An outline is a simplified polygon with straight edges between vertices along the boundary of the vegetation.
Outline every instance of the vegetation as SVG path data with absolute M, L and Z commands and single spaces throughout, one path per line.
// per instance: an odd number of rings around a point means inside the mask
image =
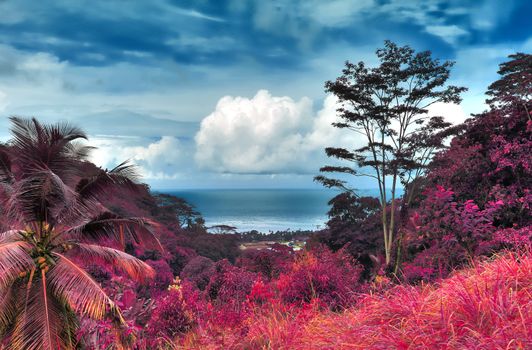
M 424 114 L 425 107 L 413 103 L 423 95 L 429 100 L 458 101 L 459 87 L 433 92 L 446 81 L 450 63 L 439 64 L 428 53 L 414 54 L 410 48 L 387 43 L 378 53 L 383 60 L 380 68 L 370 69 L 348 64 L 346 75 L 354 79 L 353 85 L 343 78 L 329 84 L 350 104 L 350 91 L 365 79 L 383 92 L 381 100 L 398 93 L 389 106 L 376 106 L 372 91 L 358 91 L 368 115 L 340 110 L 346 121 L 375 132 L 366 148 L 353 152 L 331 151 L 380 172 L 381 198 L 358 197 L 345 183 L 320 177 L 322 182 L 347 189 L 331 200 L 327 229 L 318 232 L 232 233 L 232 226 L 208 228 L 194 206 L 169 195 L 151 194 L 146 186 L 137 184 L 132 166 L 123 163 L 111 171 L 99 169 L 86 160 L 90 148 L 77 141 L 86 138 L 83 132 L 66 124 L 43 125 L 34 119 L 11 118 L 13 139 L 0 147 L 0 348 L 19 349 L 343 349 L 470 349 L 531 349 L 532 299 L 531 214 L 532 124 L 530 92 L 530 54 L 516 54 L 500 67 L 501 79 L 489 86 L 490 108 L 453 129 L 454 136 L 447 147 L 441 147 L 444 135 L 432 122 L 442 125 L 440 117 L 413 129 L 414 133 L 392 131 L 394 117 L 402 119 L 405 129 Z M 306 240 L 305 250 L 297 251 L 285 244 L 262 244 L 263 249 L 238 249 L 241 242 Z M 405 198 L 386 198 L 385 176 L 408 186 Z M 420 91 L 399 88 L 400 77 L 409 76 L 426 87 Z M 363 158 L 361 153 L 375 149 L 385 160 Z M 416 153 L 425 149 L 431 155 L 422 163 Z M 342 167 L 323 170 L 359 174 Z
M 137 242 L 159 243 L 146 226 L 148 221 L 138 218 L 122 218 L 109 211 L 98 202 L 98 198 L 112 185 L 122 185 L 134 188 L 134 174 L 130 165 L 123 164 L 110 171 L 100 170 L 89 177 L 85 177 L 83 162 L 89 151 L 88 147 L 74 142 L 86 136 L 79 130 L 66 124 L 46 126 L 33 119 L 11 118 L 13 139 L 0 149 L 0 164 L 2 221 L 0 239 L 0 330 L 6 344 L 15 349 L 44 349 L 73 348 L 76 343 L 76 335 L 79 325 L 76 315 L 89 317 L 98 320 L 108 317 L 118 326 L 124 323 L 120 310 L 108 295 L 83 267 L 83 259 L 110 264 L 140 282 L 154 274 L 152 267 L 122 251 L 127 237 Z
M 326 166 L 321 168 L 321 172 L 332 172 L 372 178 L 376 180 L 380 194 L 380 198 L 385 259 L 386 264 L 392 263 L 392 251 L 396 226 L 396 209 L 397 187 L 400 183 L 411 192 L 406 196 L 410 200 L 415 188 L 416 181 L 423 173 L 434 152 L 443 147 L 443 140 L 448 134 L 445 129 L 451 125 L 445 122 L 441 116 L 429 117 L 427 107 L 439 102 L 456 103 L 461 102 L 460 95 L 466 88 L 446 85 L 453 63 L 449 61 L 441 63 L 437 59 L 433 59 L 429 51 L 417 53 L 408 46 L 400 47 L 389 41 L 385 41 L 385 47 L 377 50 L 376 54 L 381 64 L 375 68 L 367 68 L 363 61 L 355 64 L 348 61 L 341 77 L 325 83 L 326 91 L 335 95 L 342 107 L 338 109 L 340 122 L 332 124 L 336 127 L 350 130 L 364 137 L 365 144 L 360 148 L 353 150 L 332 147 L 326 148 L 327 155 L 353 164 L 355 166 Z M 350 191 L 346 181 L 318 176 L 315 179 L 327 187 L 336 187 Z M 388 199 L 388 185 L 391 195 Z

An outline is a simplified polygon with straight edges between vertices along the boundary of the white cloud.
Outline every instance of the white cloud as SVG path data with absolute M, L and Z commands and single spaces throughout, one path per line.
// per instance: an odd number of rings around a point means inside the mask
M 470 11 L 471 25 L 476 29 L 481 31 L 494 29 L 498 25 L 508 20 L 509 17 L 514 10 L 516 5 L 516 0 L 509 0 L 504 2 L 504 6 L 501 5 L 499 0 L 487 0 L 483 2 L 479 2 L 476 8 Z
M 196 136 L 196 160 L 199 166 L 219 172 L 240 173 L 316 173 L 325 160 L 324 147 L 336 144 L 342 139 L 343 132 L 332 127 L 331 123 L 335 118 L 336 109 L 334 97 L 329 97 L 325 100 L 323 108 L 316 114 L 312 109 L 312 101 L 306 97 L 296 102 L 289 97 L 275 97 L 265 90 L 260 90 L 252 99 L 227 96 L 220 99 L 214 112 L 204 119 Z
M 460 38 L 469 34 L 467 31 L 462 28 L 455 25 L 429 25 L 424 29 L 430 34 L 435 35 L 441 37 L 445 41 L 450 44 L 455 44 L 458 40 Z
M 377 10 L 374 0 L 331 0 L 327 1 L 315 0 L 296 1 L 288 0 L 282 0 L 278 1 L 255 1 L 253 8 L 253 23 L 256 28 L 263 31 L 270 32 L 296 39 L 300 47 L 310 49 L 314 40 L 321 31 L 325 28 L 343 28 L 351 26 L 355 23 L 360 22 L 364 16 L 370 15 Z
M 150 143 L 144 146 L 134 146 L 130 143 L 138 144 L 140 140 L 138 138 L 111 136 L 113 137 L 101 137 L 91 138 L 91 144 L 98 148 L 92 152 L 91 160 L 99 166 L 107 168 L 112 168 L 123 161 L 128 160 L 139 167 L 140 172 L 144 179 L 174 179 L 179 176 L 179 172 L 184 170 L 185 155 L 183 151 L 183 146 L 177 138 L 169 136 L 163 136 L 158 141 Z
M 428 107 L 428 116 L 442 116 L 448 122 L 455 124 L 459 124 L 466 120 L 468 117 L 461 105 L 451 103 L 447 103 L 439 102 Z
M 225 22 L 225 20 L 221 18 L 213 16 L 210 16 L 195 10 L 181 8 L 173 6 L 169 8 L 171 9 L 177 13 L 182 15 L 200 19 L 203 19 L 216 22 Z
M 316 174 L 320 166 L 337 163 L 334 159 L 328 159 L 324 152 L 324 147 L 343 147 L 349 149 L 355 149 L 364 145 L 366 141 L 362 135 L 343 129 L 334 128 L 331 124 L 338 121 L 336 110 L 338 106 L 334 96 L 329 96 L 324 100 L 322 108 L 317 112 L 312 111 L 312 101 L 306 97 L 296 101 L 289 97 L 275 97 L 265 90 L 261 90 L 252 98 L 226 96 L 220 99 L 214 111 L 202 121 L 200 129 L 195 138 L 196 144 L 195 160 L 200 167 L 217 172 L 246 174 L 269 173 L 277 174 L 298 173 Z M 464 121 L 467 117 L 460 105 L 437 103 L 429 107 L 429 115 L 433 116 L 438 115 L 455 124 Z

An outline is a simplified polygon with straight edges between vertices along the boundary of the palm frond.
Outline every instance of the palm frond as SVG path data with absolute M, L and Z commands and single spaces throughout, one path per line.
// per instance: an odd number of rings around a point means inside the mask
M 150 228 L 157 224 L 149 219 L 136 217 L 124 218 L 110 212 L 103 212 L 98 216 L 79 225 L 72 227 L 65 231 L 66 235 L 77 239 L 84 240 L 112 239 L 119 243 L 122 243 L 121 231 L 136 243 L 141 244 L 150 249 L 164 250 L 159 241 Z
M 118 308 L 101 287 L 86 271 L 67 257 L 59 253 L 53 253 L 54 256 L 58 258 L 57 263 L 49 272 L 50 286 L 52 293 L 67 304 L 73 310 L 78 314 L 99 320 L 109 314 L 115 315 L 122 324 L 123 320 L 121 314 Z
M 9 231 L 0 232 L 0 244 L 17 241 L 18 240 L 21 238 L 20 231 L 18 230 L 7 230 Z
M 38 122 L 35 118 L 27 119 L 16 117 L 10 117 L 12 125 L 11 130 L 13 137 L 10 143 L 12 146 L 14 156 L 18 159 L 23 175 L 30 176 L 32 168 L 45 166 L 66 179 L 73 175 L 79 174 L 79 161 L 84 159 L 82 153 L 73 153 L 70 143 L 77 139 L 88 139 L 82 130 L 67 123 L 60 123 L 52 125 L 44 125 Z
M 139 188 L 137 184 L 139 177 L 135 166 L 126 161 L 120 164 L 111 170 L 107 171 L 102 169 L 95 175 L 90 177 L 82 178 L 76 186 L 76 190 L 82 198 L 99 200 L 101 196 L 107 195 L 110 189 L 118 187 L 128 189 L 134 192 L 138 191 Z
M 6 215 L 11 218 L 16 218 L 22 222 L 44 221 L 52 223 L 60 217 L 62 212 L 75 210 L 81 207 L 77 204 L 77 193 L 70 188 L 60 177 L 48 168 L 36 168 L 32 170 L 32 176 L 24 178 L 17 182 L 13 189 L 11 197 L 7 202 Z
M 16 323 L 10 343 L 10 348 L 15 349 L 36 350 L 40 349 L 51 350 L 66 348 L 63 330 L 63 321 L 62 316 L 64 308 L 51 292 L 48 283 L 48 277 L 42 269 L 41 275 L 38 281 L 34 284 L 30 290 L 28 304 L 24 311 L 18 314 Z
M 66 145 L 65 146 L 65 150 L 69 155 L 71 157 L 75 159 L 83 160 L 88 158 L 92 150 L 96 149 L 96 147 L 88 146 L 83 143 L 79 142 L 71 142 Z
M 12 325 L 15 319 L 17 312 L 17 303 L 15 299 L 17 296 L 13 289 L 17 288 L 12 284 L 0 290 L 0 337 L 5 334 L 6 330 Z
M 0 182 L 4 182 L 11 183 L 13 180 L 13 175 L 11 171 L 12 161 L 11 163 L 11 158 L 9 154 L 9 148 L 3 145 L 0 145 Z
M 34 267 L 34 263 L 33 260 L 29 254 L 31 247 L 27 242 L 21 241 L 15 241 L 13 242 L 8 242 L 0 244 L 0 288 L 3 288 L 9 285 L 17 278 L 18 278 L 20 273 L 28 271 Z
M 87 259 L 87 261 L 96 262 L 102 262 L 107 263 L 127 273 L 132 278 L 140 282 L 153 278 L 155 276 L 155 272 L 151 266 L 131 255 L 119 250 L 113 248 L 92 244 L 79 243 L 74 245 L 74 248 L 70 251 L 74 256 Z

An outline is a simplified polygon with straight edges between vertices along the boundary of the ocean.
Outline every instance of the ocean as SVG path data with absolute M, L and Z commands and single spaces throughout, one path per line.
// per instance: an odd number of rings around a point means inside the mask
M 235 226 L 239 232 L 255 230 L 263 233 L 289 230 L 293 231 L 300 230 L 312 230 L 323 229 L 328 218 L 326 213 L 329 209 L 327 202 L 340 192 L 334 190 L 320 189 L 203 189 L 199 190 L 169 190 L 161 191 L 184 199 L 195 206 L 205 219 L 207 227 L 222 224 Z M 360 194 L 376 196 L 379 190 L 365 190 Z

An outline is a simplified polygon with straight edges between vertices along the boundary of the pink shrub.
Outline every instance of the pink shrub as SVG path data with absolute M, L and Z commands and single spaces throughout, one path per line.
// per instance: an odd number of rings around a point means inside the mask
M 504 201 L 487 202 L 482 210 L 473 200 L 467 200 L 462 203 L 456 201 L 454 192 L 441 186 L 429 189 L 425 192 L 426 198 L 411 218 L 410 224 L 405 228 L 409 232 L 406 237 L 408 247 L 415 255 L 411 261 L 404 264 L 402 268 L 405 278 L 409 281 L 413 282 L 421 279 L 428 280 L 438 277 L 444 277 L 455 268 L 460 266 L 477 256 L 491 254 L 499 245 L 494 240 L 494 234 L 497 229 L 493 224 L 496 213 L 504 205 Z
M 279 274 L 285 271 L 288 265 L 292 262 L 294 253 L 291 248 L 280 244 L 274 244 L 268 249 L 264 249 L 260 250 L 252 249 L 245 250 L 237 261 L 237 265 L 249 271 L 259 273 L 267 279 L 277 278 Z
M 198 256 L 191 259 L 188 263 L 182 270 L 180 275 L 182 279 L 187 280 L 194 284 L 199 290 L 204 290 L 208 284 L 211 277 L 214 272 L 214 262 L 210 259 L 202 256 Z
M 271 303 L 275 295 L 270 285 L 266 283 L 259 277 L 253 284 L 250 292 L 247 298 L 248 301 L 256 305 L 262 305 L 267 303 Z
M 249 310 L 249 304 L 247 301 L 247 297 L 256 278 L 256 274 L 232 265 L 226 260 L 222 260 L 215 263 L 210 273 L 210 278 L 203 293 L 204 299 L 207 303 L 208 313 L 208 318 L 204 322 L 233 327 L 240 324 L 247 315 Z
M 179 335 L 184 333 L 192 327 L 195 321 L 193 314 L 187 305 L 187 302 L 183 295 L 181 282 L 177 278 L 173 285 L 169 287 L 167 294 L 156 301 L 153 313 L 147 327 L 147 333 L 150 338 L 156 344 L 160 344 L 164 340 L 172 339 Z
M 163 260 L 147 260 L 146 263 L 155 269 L 156 275 L 154 279 L 149 282 L 147 290 L 147 296 L 151 296 L 152 298 L 156 298 L 160 294 L 167 289 L 174 279 L 173 272 L 169 265 Z
M 280 276 L 277 282 L 277 286 L 282 300 L 288 303 L 307 303 L 314 299 L 318 298 L 329 307 L 336 310 L 348 305 L 353 302 L 355 293 L 360 290 L 360 277 L 361 269 L 355 265 L 353 259 L 342 250 L 334 253 L 323 247 L 320 249 L 304 252 L 297 256 L 295 261 L 288 272 Z
M 175 346 L 190 349 L 294 349 L 298 350 L 325 349 L 524 349 L 532 348 L 532 334 L 529 326 L 532 322 L 532 258 L 529 252 L 499 256 L 495 261 L 479 263 L 435 285 L 427 284 L 419 286 L 398 285 L 384 292 L 360 295 L 358 304 L 338 314 L 322 308 L 314 302 L 302 307 L 276 303 L 266 304 L 248 315 L 241 329 L 197 329 L 178 341 Z
M 232 265 L 226 260 L 221 260 L 216 263 L 214 267 L 214 271 L 206 288 L 207 297 L 212 301 L 221 304 L 231 302 L 241 303 L 245 301 L 247 296 L 251 291 L 252 286 L 256 278 L 256 274 L 253 273 Z

